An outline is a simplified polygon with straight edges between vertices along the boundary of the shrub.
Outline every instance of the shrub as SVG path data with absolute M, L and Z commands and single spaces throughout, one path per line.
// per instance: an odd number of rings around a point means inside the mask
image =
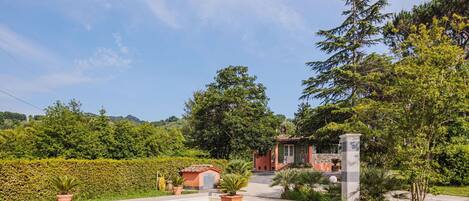
M 184 178 L 180 176 L 176 176 L 172 178 L 172 184 L 176 187 L 182 186 L 184 182 Z
M 71 193 L 71 190 L 78 186 L 78 182 L 75 178 L 71 177 L 64 175 L 66 176 L 58 176 L 53 178 L 52 181 L 53 184 L 56 189 L 60 195 L 66 195 Z
M 156 159 L 116 160 L 103 159 L 93 160 L 71 160 L 57 159 L 35 160 L 0 160 L 0 200 L 10 201 L 23 200 L 33 201 L 38 200 L 54 200 L 57 192 L 50 183 L 51 178 L 61 175 L 69 175 L 79 180 L 80 184 L 76 189 L 73 196 L 78 200 L 98 197 L 103 194 L 115 193 L 122 194 L 138 191 L 147 191 L 156 189 L 156 178 L 157 172 L 161 173 L 166 176 L 177 175 L 180 169 L 195 164 L 211 164 L 223 170 L 227 162 L 223 160 L 218 160 L 187 158 L 158 158 Z
M 277 172 L 272 180 L 271 186 L 280 186 L 283 188 L 282 197 L 282 198 L 286 198 L 287 193 L 290 191 L 290 187 L 292 186 L 295 181 L 296 177 L 297 179 L 298 170 L 294 169 L 287 169 Z
M 252 174 L 252 163 L 241 160 L 233 160 L 228 163 L 228 164 L 225 171 L 226 174 L 237 174 L 242 176 L 248 179 Z
M 241 175 L 235 174 L 227 174 L 223 176 L 223 177 L 220 184 L 222 192 L 226 193 L 229 195 L 236 195 L 237 191 L 238 191 L 242 188 L 247 186 L 248 182 L 248 179 L 245 177 Z
M 469 185 L 469 144 L 458 144 L 454 145 L 451 145 L 446 148 L 443 154 L 440 154 L 438 161 L 439 161 L 439 171 L 444 179 L 442 183 L 444 184 L 461 185 Z
M 367 201 L 382 201 L 386 200 L 384 194 L 392 190 L 396 190 L 402 187 L 402 181 L 398 180 L 395 176 L 391 174 L 386 170 L 374 167 L 362 168 L 360 176 L 360 200 Z

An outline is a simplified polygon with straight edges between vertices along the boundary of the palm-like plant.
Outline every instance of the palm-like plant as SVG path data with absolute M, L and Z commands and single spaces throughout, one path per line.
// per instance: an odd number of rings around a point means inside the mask
M 182 186 L 184 182 L 184 178 L 180 176 L 176 176 L 172 178 L 172 184 L 177 187 Z
M 236 195 L 238 191 L 244 187 L 246 187 L 248 183 L 248 179 L 245 177 L 241 175 L 235 174 L 225 174 L 222 179 L 220 183 L 220 185 L 222 192 L 226 193 L 231 196 Z
M 294 183 L 297 178 L 298 174 L 299 171 L 295 169 L 286 169 L 281 171 L 276 173 L 276 174 L 272 180 L 271 186 L 280 186 L 283 188 L 282 197 L 284 197 L 286 193 L 290 190 L 290 186 Z
M 241 160 L 233 160 L 229 162 L 225 170 L 225 173 L 228 174 L 235 174 L 240 175 L 248 179 L 252 174 L 252 163 Z
M 52 178 L 52 182 L 54 186 L 60 195 L 65 195 L 70 194 L 72 189 L 76 187 L 79 184 L 77 179 L 64 175 L 66 176 L 59 176 Z
M 382 201 L 386 200 L 384 194 L 392 190 L 395 190 L 402 186 L 402 182 L 388 171 L 378 168 L 373 168 L 369 167 L 367 168 L 363 168 L 361 172 L 360 179 L 360 200 L 378 201 Z
M 312 188 L 316 187 L 320 184 L 326 184 L 328 183 L 327 179 L 323 176 L 321 172 L 319 172 L 312 170 L 303 170 L 298 172 L 297 177 L 293 183 L 297 185 L 307 185 Z

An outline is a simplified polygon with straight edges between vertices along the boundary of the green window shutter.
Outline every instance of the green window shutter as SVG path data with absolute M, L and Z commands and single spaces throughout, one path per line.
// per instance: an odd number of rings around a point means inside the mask
M 278 147 L 278 154 L 277 158 L 278 156 L 278 161 L 279 163 L 283 163 L 284 156 L 283 158 L 284 152 L 284 148 L 283 144 L 280 144 L 279 142 Z
M 295 147 L 294 150 L 294 163 L 299 163 L 300 161 L 300 150 L 302 149 L 302 145 L 300 144 L 295 144 L 294 147 Z

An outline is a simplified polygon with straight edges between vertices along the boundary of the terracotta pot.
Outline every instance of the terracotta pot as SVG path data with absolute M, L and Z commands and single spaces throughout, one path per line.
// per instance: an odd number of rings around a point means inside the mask
M 73 194 L 67 194 L 65 195 L 57 195 L 57 201 L 72 201 Z
M 183 187 L 181 186 L 174 186 L 173 189 L 173 195 L 181 195 L 183 190 Z
M 241 195 L 232 195 L 234 196 L 226 195 L 220 195 L 221 199 L 221 201 L 242 201 L 242 197 L 244 196 Z

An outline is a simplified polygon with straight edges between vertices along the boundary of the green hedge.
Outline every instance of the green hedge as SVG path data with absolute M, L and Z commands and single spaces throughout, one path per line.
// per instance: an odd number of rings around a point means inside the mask
M 74 160 L 56 159 L 34 160 L 0 160 L 0 200 L 10 201 L 17 200 L 55 200 L 55 190 L 50 184 L 50 179 L 55 176 L 60 175 L 70 175 L 75 177 L 80 181 L 80 185 L 74 192 L 75 198 L 79 200 L 98 197 L 103 194 L 114 193 L 124 193 L 138 191 L 147 191 L 155 188 L 156 178 L 157 172 L 162 173 L 167 176 L 177 174 L 179 170 L 189 165 L 202 163 L 211 164 L 223 169 L 227 162 L 223 160 L 201 159 L 187 158 L 175 158 L 140 159 L 130 160 L 111 160 L 107 159 L 91 160 Z

